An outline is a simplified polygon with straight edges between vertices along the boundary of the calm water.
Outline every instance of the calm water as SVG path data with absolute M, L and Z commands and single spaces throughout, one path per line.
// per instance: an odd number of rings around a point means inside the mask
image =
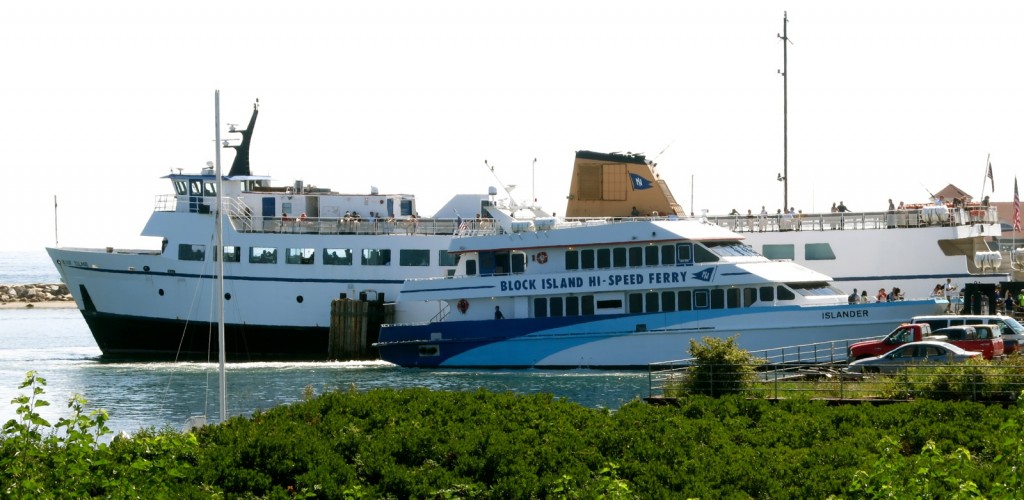
M 143 427 L 181 427 L 189 416 L 205 414 L 211 423 L 219 420 L 217 363 L 106 363 L 99 361 L 100 352 L 77 309 L 0 309 L 0 423 L 16 416 L 11 399 L 27 391 L 17 389 L 28 370 L 35 370 L 48 381 L 44 398 L 52 404 L 39 412 L 52 423 L 69 415 L 66 403 L 73 394 L 82 394 L 88 401 L 87 409 L 106 409 L 111 417 L 109 426 L 112 430 L 132 432 Z M 405 369 L 381 362 L 311 362 L 307 363 L 251 363 L 227 365 L 228 415 L 235 416 L 301 400 L 304 388 L 311 385 L 318 393 L 328 388 L 367 390 L 375 388 L 424 387 L 437 390 L 474 390 L 478 388 L 523 394 L 548 393 L 591 407 L 617 408 L 632 399 L 648 396 L 647 372 L 504 370 L 445 370 Z M 36 252 L 0 252 L 0 280 L 1 284 L 60 282 L 44 251 Z

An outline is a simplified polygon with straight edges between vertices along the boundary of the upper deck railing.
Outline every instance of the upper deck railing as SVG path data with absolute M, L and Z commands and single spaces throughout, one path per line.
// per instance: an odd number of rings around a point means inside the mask
M 964 207 L 941 207 L 933 206 L 904 210 L 872 212 L 852 212 L 790 215 L 788 214 L 707 216 L 709 221 L 737 232 L 800 231 L 859 230 L 870 230 L 892 228 L 914 228 L 934 226 L 954 226 L 980 224 L 998 224 L 998 214 L 995 207 L 970 206 Z

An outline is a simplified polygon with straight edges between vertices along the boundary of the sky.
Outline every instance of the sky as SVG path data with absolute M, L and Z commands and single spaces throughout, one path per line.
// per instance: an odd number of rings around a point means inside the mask
M 483 193 L 498 182 L 484 161 L 521 201 L 534 198 L 549 211 L 564 213 L 575 150 L 646 153 L 687 212 L 783 208 L 784 184 L 776 180 L 787 160 L 789 205 L 805 212 L 824 211 L 841 200 L 853 211 L 883 210 L 893 201 L 920 202 L 948 184 L 997 201 L 1012 201 L 1014 177 L 1024 171 L 1024 2 L 882 1 L 834 2 L 800 1 L 452 1 L 296 2 L 183 0 L 166 2 L 52 0 L 48 2 L 6 2 L 0 8 L 0 175 L 4 188 L 0 250 L 41 250 L 44 246 L 158 248 L 160 241 L 138 236 L 161 194 L 172 193 L 165 175 L 173 169 L 196 170 L 215 158 L 214 92 L 219 89 L 221 122 L 246 124 L 257 97 L 261 105 L 250 157 L 254 173 L 270 175 L 278 186 L 297 181 L 348 193 L 415 193 L 420 215 L 430 215 L 457 193 Z M 788 17 L 788 157 L 783 148 L 783 13 Z M 991 159 L 994 183 L 984 183 L 987 159 Z M 234 152 L 226 150 L 221 161 L 229 166 Z

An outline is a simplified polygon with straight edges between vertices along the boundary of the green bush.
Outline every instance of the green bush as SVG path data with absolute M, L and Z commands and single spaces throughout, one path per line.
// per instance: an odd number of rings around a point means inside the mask
M 736 345 L 736 335 L 725 339 L 710 337 L 704 337 L 701 342 L 691 339 L 689 351 L 693 359 L 693 365 L 688 369 L 683 384 L 693 394 L 700 394 L 714 396 L 739 393 L 751 389 L 756 379 L 756 367 L 762 361 Z

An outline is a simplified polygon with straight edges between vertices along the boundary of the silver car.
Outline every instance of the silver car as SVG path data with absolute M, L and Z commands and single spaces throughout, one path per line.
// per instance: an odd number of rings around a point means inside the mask
M 967 351 L 957 346 L 942 341 L 919 341 L 905 344 L 881 356 L 866 358 L 850 362 L 846 370 L 850 372 L 871 373 L 892 373 L 911 365 L 929 363 L 945 364 L 962 362 L 982 356 L 981 352 Z

